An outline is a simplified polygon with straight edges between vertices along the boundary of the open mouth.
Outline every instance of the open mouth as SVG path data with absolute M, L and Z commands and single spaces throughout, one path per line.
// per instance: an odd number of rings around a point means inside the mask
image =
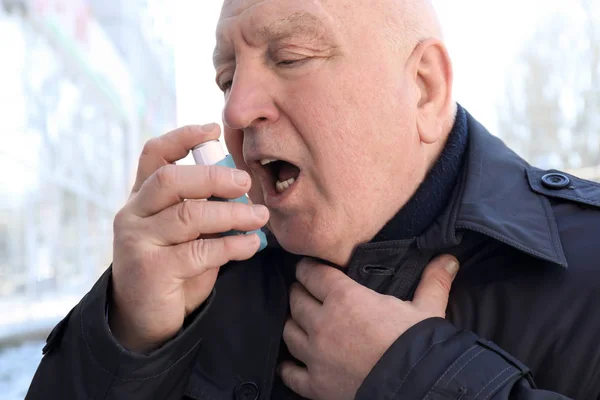
M 287 190 L 296 182 L 300 173 L 300 169 L 295 165 L 286 161 L 273 159 L 261 159 L 260 163 L 269 173 L 272 176 L 276 192 L 280 194 L 284 193 Z

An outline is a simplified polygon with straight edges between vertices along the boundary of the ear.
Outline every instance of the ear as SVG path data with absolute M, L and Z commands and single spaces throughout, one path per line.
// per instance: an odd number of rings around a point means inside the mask
M 417 92 L 417 127 L 422 143 L 431 144 L 445 137 L 449 119 L 453 117 L 452 112 L 453 105 L 452 96 L 453 73 L 451 60 L 443 43 L 437 39 L 428 39 L 421 42 L 414 50 L 407 65 L 409 69 L 410 76 L 414 78 L 415 88 Z

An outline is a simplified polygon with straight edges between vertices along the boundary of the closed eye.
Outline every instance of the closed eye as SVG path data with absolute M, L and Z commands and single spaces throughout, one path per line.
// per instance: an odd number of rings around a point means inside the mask
M 308 60 L 310 58 L 301 58 L 303 59 L 284 60 L 277 62 L 277 66 L 284 67 L 288 67 L 297 65 Z
M 279 61 L 278 65 L 293 65 L 294 63 L 298 61 L 299 60 L 285 60 L 280 62 Z

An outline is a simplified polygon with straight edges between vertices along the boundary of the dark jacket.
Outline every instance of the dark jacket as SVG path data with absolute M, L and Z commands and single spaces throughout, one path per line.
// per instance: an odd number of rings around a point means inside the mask
M 354 254 L 346 272 L 366 287 L 404 299 L 411 299 L 425 265 L 437 254 L 450 253 L 457 256 L 462 266 L 451 291 L 447 320 L 436 318 L 421 322 L 402 335 L 380 360 L 358 390 L 357 399 L 539 400 L 572 398 L 600 400 L 600 185 L 565 174 L 531 167 L 468 115 L 468 149 L 459 178 L 447 205 L 423 234 L 409 240 L 391 240 L 361 245 Z M 274 374 L 277 363 L 288 356 L 281 339 L 288 310 L 288 290 L 298 258 L 272 246 L 248 261 L 232 263 L 222 268 L 214 291 L 208 301 L 190 318 L 180 335 L 149 356 L 128 353 L 112 338 L 104 313 L 110 291 L 111 268 L 49 336 L 44 356 L 31 385 L 27 399 L 297 399 Z

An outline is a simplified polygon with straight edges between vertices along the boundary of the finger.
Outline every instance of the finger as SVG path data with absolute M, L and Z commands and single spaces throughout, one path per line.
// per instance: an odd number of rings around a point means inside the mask
M 316 299 L 300 284 L 295 283 L 291 285 L 290 292 L 290 312 L 293 319 L 303 330 L 309 334 L 315 330 L 313 329 L 318 322 L 318 318 L 323 304 Z
M 151 139 L 145 144 L 139 159 L 137 174 L 132 193 L 136 193 L 147 179 L 157 170 L 161 167 L 175 162 L 186 157 L 191 149 L 197 145 L 210 140 L 218 139 L 220 134 L 220 127 L 216 124 L 209 124 L 203 126 L 191 125 L 178 128 L 170 132 L 155 138 Z
M 451 256 L 445 255 L 437 258 L 428 265 L 422 275 L 421 280 L 416 290 L 414 298 L 412 302 L 417 308 L 445 318 L 445 314 L 452 283 L 458 271 L 459 265 L 457 259 Z
M 204 201 L 188 200 L 172 206 L 148 218 L 143 219 L 146 232 L 156 239 L 157 245 L 171 245 L 183 243 L 197 239 L 201 235 L 226 232 L 231 230 L 248 231 L 259 229 L 267 223 L 269 216 L 269 210 L 264 205 L 249 205 L 237 202 Z
M 177 260 L 177 269 L 172 272 L 176 278 L 187 279 L 197 276 L 205 272 L 209 269 L 221 267 L 231 261 L 238 261 L 250 259 L 258 251 L 260 244 L 260 240 L 256 234 L 243 235 L 227 236 L 210 239 L 201 239 L 170 247 L 164 249 L 163 256 L 170 260 Z
M 289 361 L 284 361 L 279 368 L 279 373 L 284 384 L 293 391 L 302 397 L 309 399 L 314 399 L 314 397 L 311 389 L 310 380 L 308 369 L 299 366 Z
M 190 315 L 195 310 L 208 298 L 215 285 L 219 270 L 217 267 L 206 271 L 200 275 L 187 280 L 183 283 L 183 288 L 185 296 L 185 306 L 186 316 Z
M 284 326 L 283 335 L 283 339 L 291 355 L 305 364 L 308 364 L 310 355 L 308 337 L 305 331 L 295 322 L 291 319 L 288 319 Z
M 244 171 L 220 166 L 168 165 L 160 168 L 145 182 L 130 204 L 132 212 L 136 215 L 142 217 L 153 215 L 168 207 L 187 199 L 205 199 L 212 196 L 229 199 L 241 197 L 249 190 L 251 183 L 250 176 Z
M 342 272 L 332 267 L 322 264 L 311 258 L 305 258 L 298 263 L 296 270 L 296 279 L 318 300 L 324 303 L 329 293 L 345 284 L 349 281 L 354 282 Z

